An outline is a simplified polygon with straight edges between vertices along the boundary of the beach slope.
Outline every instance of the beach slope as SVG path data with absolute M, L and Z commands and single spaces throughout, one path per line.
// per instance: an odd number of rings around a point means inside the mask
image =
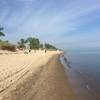
M 9 88 L 8 88 L 6 92 L 3 93 L 3 98 L 0 100 L 76 100 L 75 97 L 74 92 L 73 92 L 68 80 L 67 76 L 65 74 L 64 69 L 62 65 L 59 60 L 59 55 L 58 53 L 54 53 L 51 58 L 49 58 L 48 62 L 46 64 L 39 67 L 34 71 L 32 71 L 32 67 L 28 69 L 28 73 L 25 74 L 22 79 L 20 79 L 14 84 Z
M 37 81 L 39 82 L 37 87 L 38 89 L 38 90 L 34 96 L 33 96 L 31 100 L 76 100 L 75 97 L 75 96 L 74 92 L 73 92 L 68 80 L 66 75 L 65 74 L 63 67 L 59 60 L 59 55 L 55 55 L 57 56 L 54 56 L 50 62 L 46 65 L 46 67 L 43 72 L 40 79 Z

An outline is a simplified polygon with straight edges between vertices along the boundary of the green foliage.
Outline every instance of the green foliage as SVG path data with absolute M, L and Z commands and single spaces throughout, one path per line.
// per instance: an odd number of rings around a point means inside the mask
M 2 32 L 3 28 L 1 26 L 0 29 L 0 36 L 4 36 L 6 35 Z
M 6 35 L 2 32 L 0 32 L 0 36 L 4 36 Z
M 0 46 L 5 45 L 9 45 L 9 42 L 8 41 L 4 41 L 0 40 Z
M 6 50 L 15 52 L 16 50 L 16 49 L 15 45 L 2 45 L 1 48 L 2 50 Z
M 40 45 L 39 39 L 38 38 L 34 38 L 33 36 L 33 38 L 31 37 L 27 39 L 29 43 L 30 49 L 39 49 Z
M 19 48 L 25 49 L 26 47 L 26 43 L 28 43 L 31 50 L 32 49 L 40 49 L 38 48 L 44 49 L 44 45 L 42 44 L 40 44 L 40 42 L 38 38 L 31 37 L 26 40 L 24 39 L 20 39 L 20 40 L 18 43 L 17 41 L 18 47 Z M 8 42 L 9 41 L 4 41 L 0 40 L 0 49 L 14 51 L 16 51 L 16 47 Z M 45 49 L 53 50 L 57 50 L 57 48 L 50 44 L 46 43 L 45 45 Z M 0 36 L 5 36 L 5 35 L 2 31 L 5 29 L 3 27 L 0 27 Z
M 19 48 L 26 48 L 25 43 L 26 45 L 27 41 L 28 40 L 22 39 L 21 38 L 19 42 L 17 42 Z
M 13 52 L 17 50 L 16 49 L 15 45 L 10 44 L 8 41 L 4 41 L 0 40 L 0 49 L 4 50 L 13 51 Z
M 57 50 L 57 48 L 50 44 L 46 43 L 45 44 L 45 48 L 51 50 Z

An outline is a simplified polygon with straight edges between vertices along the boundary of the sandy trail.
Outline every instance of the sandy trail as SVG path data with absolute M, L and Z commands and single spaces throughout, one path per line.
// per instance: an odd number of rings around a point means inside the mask
M 4 94 L 8 94 L 5 92 L 9 90 L 8 88 L 13 86 L 14 84 L 16 88 L 16 84 L 20 79 L 20 81 L 24 79 L 25 76 L 28 76 L 28 74 L 31 75 L 28 73 L 35 73 L 41 66 L 45 65 L 52 56 L 56 53 L 58 52 L 52 52 L 54 51 L 50 52 L 49 51 L 46 53 L 43 52 L 45 51 L 37 51 L 35 54 L 34 51 L 30 52 L 32 53 L 26 54 L 22 53 L 16 54 L 11 53 L 13 54 L 6 53 L 8 54 L 4 55 L 6 54 L 0 55 L 0 98 L 2 99 L 4 95 Z
M 18 59 L 19 58 L 19 61 L 15 63 L 17 63 L 20 62 L 19 66 L 20 66 L 20 64 L 22 64 L 23 61 L 25 64 L 28 64 L 28 65 L 26 65 L 26 67 L 24 67 L 25 68 L 18 72 L 18 75 L 17 76 L 15 75 L 16 77 L 13 77 L 14 74 L 12 76 L 10 76 L 10 79 L 12 79 L 12 80 L 17 80 L 13 84 L 11 84 L 11 86 L 8 89 L 5 89 L 3 92 L 1 92 L 0 97 L 1 97 L 1 100 L 77 100 L 75 99 L 75 96 L 69 83 L 68 79 L 67 78 L 63 69 L 63 67 L 59 61 L 59 57 L 58 56 L 59 56 L 57 52 L 49 52 L 45 54 L 45 53 L 42 52 L 42 55 L 41 52 L 38 52 L 36 55 L 34 54 L 34 56 L 32 54 L 29 54 L 29 55 L 23 55 L 22 53 L 21 55 L 13 55 L 13 56 L 18 56 L 18 58 L 17 57 L 15 57 L 15 59 Z M 22 55 L 24 60 L 21 59 L 21 58 L 19 58 L 19 56 L 21 56 L 22 57 Z M 11 60 L 16 61 L 14 60 L 14 57 L 13 57 L 13 59 Z M 24 70 L 23 72 L 22 70 Z M 20 78 L 18 78 L 19 76 Z M 14 78 L 17 78 L 17 79 Z M 13 77 L 13 79 L 12 78 Z
M 43 71 L 40 78 L 39 78 L 35 87 L 35 89 L 36 89 L 38 90 L 34 93 L 36 94 L 32 96 L 29 100 L 76 100 L 76 97 L 69 83 L 69 81 L 66 75 L 65 74 L 63 67 L 59 60 L 59 55 L 57 55 L 45 66 Z

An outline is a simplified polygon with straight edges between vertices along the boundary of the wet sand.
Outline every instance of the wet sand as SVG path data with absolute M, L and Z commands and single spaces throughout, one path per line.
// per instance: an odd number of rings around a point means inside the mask
M 75 95 L 72 89 L 68 79 L 65 74 L 64 69 L 62 65 L 59 60 L 59 54 L 55 53 L 54 53 L 50 59 L 49 57 L 48 63 L 47 63 L 44 65 L 42 65 L 39 67 L 34 71 L 32 69 L 30 70 L 21 77 L 21 79 L 19 79 L 16 83 L 11 86 L 5 91 L 2 94 L 1 92 L 2 97 L 1 100 L 77 100 Z

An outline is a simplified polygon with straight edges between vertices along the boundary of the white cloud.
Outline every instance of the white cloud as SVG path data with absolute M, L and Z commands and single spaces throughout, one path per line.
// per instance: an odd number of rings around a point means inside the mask
M 86 24 L 93 19 L 95 19 L 94 16 L 94 14 L 91 18 L 87 16 L 91 14 L 95 11 L 99 9 L 100 9 L 100 1 L 98 0 L 71 0 L 68 4 L 67 2 L 62 5 L 64 6 L 60 6 L 60 4 L 55 3 L 54 0 L 48 0 L 39 4 L 37 0 L 16 0 L 21 3 L 22 7 L 21 7 L 20 11 L 16 11 L 16 8 L 12 13 L 10 11 L 8 8 L 8 10 L 4 10 L 4 12 L 2 12 L 0 18 L 0 22 L 5 23 L 9 28 L 8 32 L 10 33 L 14 33 L 15 30 L 15 33 L 25 33 L 25 36 L 29 36 L 38 34 L 38 35 L 46 40 L 52 41 L 52 39 L 58 44 L 74 44 L 82 43 L 86 40 L 85 39 L 89 40 L 93 40 L 94 36 L 96 40 L 96 38 L 97 34 L 92 36 L 93 32 L 91 33 L 88 32 L 87 35 L 88 33 L 87 37 L 84 37 L 84 33 L 80 33 L 73 35 L 72 34 L 77 33 L 81 26 Z M 5 22 L 4 20 L 8 14 L 8 13 L 11 13 L 10 15 L 8 19 Z M 62 33 L 70 34 L 71 33 L 71 35 L 66 35 L 62 38 L 63 37 L 59 37 L 63 34 Z M 35 8 L 34 6 L 36 6 L 36 10 Z M 55 5 L 55 7 L 52 6 Z M 52 36 L 50 37 L 47 36 Z M 91 37 L 91 39 L 89 38 Z M 5 12 L 7 13 L 4 13 Z M 99 31 L 100 33 L 100 30 Z M 90 34 L 90 37 L 89 36 Z

